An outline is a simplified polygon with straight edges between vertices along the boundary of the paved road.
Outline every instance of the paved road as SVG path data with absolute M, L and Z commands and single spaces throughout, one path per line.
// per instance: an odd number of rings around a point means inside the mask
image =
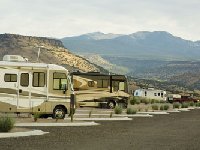
M 0 150 L 56 150 L 88 150 L 92 149 L 97 150 L 144 150 L 169 150 L 167 149 L 174 150 L 196 150 L 200 149 L 200 110 L 193 110 L 189 112 L 173 113 L 169 115 L 157 115 L 152 118 L 135 118 L 131 121 L 101 121 L 101 126 L 85 127 L 35 127 L 36 129 L 40 129 L 44 131 L 50 132 L 51 133 L 41 136 L 24 137 L 16 138 L 4 139 L 0 139 Z

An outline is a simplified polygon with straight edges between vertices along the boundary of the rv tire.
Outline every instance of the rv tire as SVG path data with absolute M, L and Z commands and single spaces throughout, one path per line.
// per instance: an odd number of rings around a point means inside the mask
M 114 109 L 116 105 L 116 102 L 112 100 L 110 101 L 108 101 L 107 106 L 108 109 Z
M 60 119 L 64 119 L 65 117 L 65 112 L 66 112 L 64 107 L 60 106 L 58 106 L 54 108 L 53 113 L 53 118 L 56 119 L 56 118 Z

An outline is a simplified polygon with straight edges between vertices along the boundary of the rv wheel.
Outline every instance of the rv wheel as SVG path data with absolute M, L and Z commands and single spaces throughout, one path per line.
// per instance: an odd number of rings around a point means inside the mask
M 110 109 L 111 109 L 115 108 L 116 104 L 114 101 L 110 101 L 107 103 L 107 107 Z
M 53 118 L 56 119 L 54 118 L 63 119 L 65 118 L 65 109 L 63 107 L 57 106 L 59 107 L 55 107 L 53 111 Z

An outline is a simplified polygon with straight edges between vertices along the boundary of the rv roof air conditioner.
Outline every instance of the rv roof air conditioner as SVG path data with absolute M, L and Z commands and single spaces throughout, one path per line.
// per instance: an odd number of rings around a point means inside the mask
M 3 57 L 3 61 L 17 62 L 27 62 L 28 60 L 28 59 L 23 57 L 19 55 L 6 55 Z

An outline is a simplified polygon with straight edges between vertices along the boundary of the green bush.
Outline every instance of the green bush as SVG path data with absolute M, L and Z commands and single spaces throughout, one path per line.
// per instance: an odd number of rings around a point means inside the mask
M 193 107 L 194 106 L 194 102 L 193 101 L 189 103 L 190 104 L 188 105 Z
M 150 103 L 150 100 L 149 99 L 145 99 L 144 102 L 146 105 Z
M 173 102 L 173 108 L 180 108 L 180 103 L 179 102 L 175 102 L 174 104 Z
M 141 103 L 148 104 L 150 103 L 150 100 L 146 98 L 141 98 L 140 102 L 141 100 Z
M 198 102 L 196 103 L 195 104 L 196 107 L 200 107 L 200 102 Z
M 164 105 L 164 110 L 168 110 L 169 109 L 169 105 L 165 104 L 167 105 Z
M 137 99 L 136 102 L 136 104 L 140 104 L 141 103 L 140 99 Z
M 133 105 L 135 105 L 138 99 L 137 97 L 132 97 L 131 101 L 130 99 L 130 104 Z
M 145 103 L 146 99 L 147 98 L 141 98 L 141 103 Z
M 0 132 L 8 132 L 14 127 L 14 123 L 15 123 L 13 119 L 7 116 L 5 117 L 0 117 Z
M 160 103 L 160 100 L 156 100 L 153 102 L 157 103 Z
M 164 110 L 164 106 L 162 104 L 160 107 L 160 110 Z
M 34 113 L 33 116 L 35 123 L 39 117 L 40 119 L 41 114 L 39 113 Z
M 159 103 L 165 103 L 167 101 L 161 100 L 160 99 Z
M 129 114 L 136 114 L 137 111 L 136 110 L 131 108 L 127 108 L 127 109 L 126 113 Z
M 122 108 L 118 106 L 117 105 L 114 109 L 115 114 L 121 114 L 122 112 Z
M 185 102 L 183 104 L 182 102 L 181 108 L 188 108 L 189 104 Z
M 155 99 L 151 99 L 150 103 L 153 104 L 155 103 Z
M 154 104 L 153 106 L 152 104 L 152 110 L 159 110 L 159 109 L 158 105 Z

